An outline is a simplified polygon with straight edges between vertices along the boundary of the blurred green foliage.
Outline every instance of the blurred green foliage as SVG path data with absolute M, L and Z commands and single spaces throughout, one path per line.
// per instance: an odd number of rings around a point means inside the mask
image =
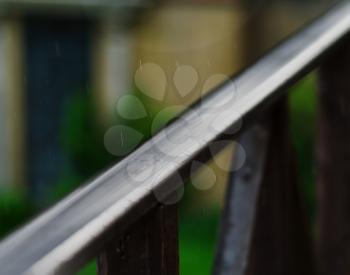
M 218 207 L 211 207 L 203 203 L 199 203 L 197 207 L 190 207 L 191 200 L 197 199 L 203 195 L 202 192 L 210 192 L 210 190 L 204 191 L 199 191 L 191 184 L 186 184 L 184 195 L 180 202 L 179 209 L 179 236 L 180 258 L 180 275 L 205 274 L 211 274 L 213 261 L 216 247 L 216 241 L 218 234 L 221 209 Z
M 1 238 L 7 235 L 16 228 L 21 225 L 26 221 L 33 216 L 35 212 L 35 208 L 22 191 L 16 189 L 14 190 L 2 190 L 0 193 L 0 238 Z
M 312 73 L 302 80 L 297 83 L 292 89 L 292 91 L 289 95 L 290 119 L 290 128 L 292 140 L 297 153 L 298 168 L 300 188 L 304 195 L 306 200 L 306 206 L 312 223 L 315 215 L 316 201 L 315 182 L 314 153 L 315 139 L 316 113 L 317 100 L 316 97 L 316 74 Z
M 90 94 L 77 93 L 77 95 L 71 98 L 65 108 L 65 114 L 63 120 L 61 132 L 61 142 L 65 151 L 70 157 L 72 164 L 75 177 L 79 177 L 85 180 L 88 178 L 104 169 L 114 161 L 115 161 L 115 157 L 110 154 L 105 150 L 103 140 L 104 133 L 103 128 L 97 121 L 96 108 L 92 101 L 93 100 Z
M 77 274 L 78 275 L 95 275 L 97 270 L 97 266 L 96 261 L 92 261 L 89 263 L 80 270 Z

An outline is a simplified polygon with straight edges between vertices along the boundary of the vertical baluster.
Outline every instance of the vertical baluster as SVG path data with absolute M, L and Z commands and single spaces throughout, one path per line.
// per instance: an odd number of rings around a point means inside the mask
M 172 205 L 168 206 L 160 205 L 136 223 L 128 230 L 124 234 L 121 238 L 110 243 L 100 255 L 98 259 L 98 274 L 103 275 L 135 274 L 142 275 L 178 275 L 179 271 L 178 266 L 178 220 L 177 205 Z
M 317 242 L 317 248 L 319 256 L 319 264 L 320 274 L 350 274 L 350 144 L 350 43 L 349 39 L 336 51 L 330 54 L 322 65 L 319 71 L 319 102 L 317 146 L 317 180 L 318 202 L 319 211 L 317 218 L 318 231 Z
M 281 274 L 288 275 L 302 274 L 309 275 L 314 273 L 313 263 L 313 259 L 311 251 L 311 244 L 307 227 L 306 216 L 300 200 L 296 172 L 296 164 L 289 135 L 287 104 L 287 100 L 284 99 L 277 103 L 271 114 L 272 123 L 268 148 L 266 165 L 258 204 L 256 221 L 251 248 L 248 271 L 247 274 L 256 275 L 279 275 Z
M 269 128 L 264 124 L 257 124 L 242 135 L 240 142 L 245 150 L 245 154 L 246 160 L 244 166 L 237 172 L 233 174 L 228 184 L 225 201 L 225 205 L 222 217 L 219 243 L 218 244 L 213 274 L 220 275 L 244 275 L 246 271 L 247 263 L 252 232 L 253 231 L 256 209 L 256 205 L 262 179 L 266 158 L 266 153 L 269 137 Z M 241 159 L 243 152 L 238 151 L 234 157 L 232 165 L 235 165 L 235 159 Z
M 247 153 L 247 160 L 245 166 L 240 170 L 233 174 L 228 189 L 217 258 L 215 263 L 214 274 L 229 274 L 242 275 L 247 274 L 258 275 L 303 274 L 308 275 L 313 274 L 313 259 L 311 255 L 311 247 L 306 224 L 306 218 L 302 210 L 299 198 L 295 169 L 295 163 L 289 138 L 286 99 L 282 99 L 273 107 L 269 117 L 271 121 L 268 127 L 261 125 L 249 130 L 242 135 L 241 142 Z

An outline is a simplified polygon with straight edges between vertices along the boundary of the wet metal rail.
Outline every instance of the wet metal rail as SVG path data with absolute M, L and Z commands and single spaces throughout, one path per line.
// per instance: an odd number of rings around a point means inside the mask
M 283 112 L 271 111 L 277 104 L 284 104 L 280 100 L 286 93 L 288 88 L 313 69 L 320 65 L 336 51 L 345 45 L 350 28 L 350 2 L 342 2 L 310 25 L 282 43 L 250 67 L 213 91 L 210 95 L 187 111 L 135 151 L 113 167 L 77 190 L 59 203 L 0 243 L 0 274 L 70 274 L 95 257 L 99 258 L 98 264 L 100 274 L 115 274 L 113 270 L 124 270 L 119 274 L 177 274 L 177 248 L 176 210 L 173 205 L 161 205 L 159 201 L 163 202 L 179 188 L 179 174 L 184 178 L 189 175 L 190 162 L 195 159 L 206 160 L 210 157 L 207 151 L 209 145 L 218 140 L 237 137 L 241 132 L 245 132 L 242 138 L 242 144 L 249 146 L 247 150 L 247 166 L 232 177 L 232 183 L 236 192 L 228 193 L 215 266 L 215 274 L 228 274 L 234 270 L 236 274 L 244 274 L 249 266 L 248 257 L 254 259 L 254 263 L 259 263 L 258 256 L 259 248 L 252 255 L 249 248 L 251 243 L 260 243 L 254 228 L 259 224 L 260 214 L 254 210 L 258 202 L 258 196 L 266 165 L 265 155 L 272 154 L 268 149 L 257 150 L 258 145 L 267 146 L 272 135 L 277 136 L 282 124 L 260 121 L 263 113 L 267 120 L 273 120 L 277 117 L 283 117 Z M 125 254 L 143 252 L 137 249 L 154 249 L 151 259 L 139 259 L 148 262 L 139 267 L 138 256 L 131 260 L 121 261 L 116 253 L 113 264 L 113 249 L 134 236 L 140 237 L 139 246 L 143 244 L 148 247 L 141 248 L 134 246 L 133 252 L 125 248 Z M 143 232 L 153 232 L 158 232 L 158 240 L 163 245 L 158 245 L 156 240 Z M 238 133 L 232 130 L 243 121 L 243 126 Z M 251 161 L 256 151 L 262 154 L 255 161 Z M 279 152 L 284 152 L 285 144 L 281 142 Z M 252 182 L 247 190 L 243 181 Z M 151 242 L 142 242 L 146 238 L 151 238 Z M 136 230 L 138 226 L 142 227 L 141 233 Z M 260 274 L 283 274 L 270 272 Z M 239 194 L 241 200 L 234 201 Z M 238 228 L 232 225 L 239 223 Z

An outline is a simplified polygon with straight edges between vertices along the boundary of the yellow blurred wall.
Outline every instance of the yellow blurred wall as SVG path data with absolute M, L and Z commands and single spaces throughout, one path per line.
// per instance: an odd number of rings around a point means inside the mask
M 22 26 L 20 21 L 15 18 L 1 18 L 0 21 L 0 125 L 1 129 L 0 146 L 0 186 L 7 186 L 20 185 L 23 181 L 23 165 L 24 161 L 23 138 L 23 116 L 22 87 L 23 83 L 22 60 Z

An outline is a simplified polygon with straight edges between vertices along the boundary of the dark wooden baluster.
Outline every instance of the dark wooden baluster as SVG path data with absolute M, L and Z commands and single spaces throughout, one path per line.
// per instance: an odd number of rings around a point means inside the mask
M 119 239 L 109 244 L 103 253 L 101 253 L 98 259 L 98 274 L 103 275 L 117 275 L 121 274 L 136 275 L 178 275 L 179 271 L 178 266 L 178 220 L 177 205 L 166 206 L 162 205 L 152 211 L 135 224 Z
M 247 263 L 247 258 L 249 251 L 252 232 L 255 218 L 256 204 L 264 170 L 269 132 L 267 125 L 259 124 L 254 126 L 242 135 L 240 139 L 240 143 L 245 150 L 245 154 L 246 160 L 244 166 L 237 172 L 233 174 L 227 188 L 224 210 L 221 223 L 220 238 L 217 250 L 213 274 L 222 275 L 226 275 L 230 274 L 241 275 L 245 274 Z M 239 151 L 234 157 L 232 165 L 235 165 L 235 159 L 239 159 L 243 156 L 237 155 L 244 153 Z
M 336 52 L 332 53 L 322 65 L 319 71 L 319 99 L 317 154 L 317 172 L 318 204 L 319 210 L 317 218 L 318 231 L 317 244 L 319 259 L 319 268 L 320 274 L 350 274 L 350 40 L 348 39 Z
M 247 274 L 252 275 L 296 275 L 309 275 L 314 273 L 312 252 L 306 216 L 300 200 L 296 172 L 296 163 L 289 135 L 287 104 L 287 100 L 284 99 L 277 103 L 271 114 L 272 123 L 267 153 L 267 158 L 261 190 L 257 207 L 257 213 L 255 227 L 252 240 Z
M 306 218 L 303 212 L 299 198 L 294 157 L 291 149 L 292 147 L 289 138 L 286 100 L 284 98 L 275 105 L 270 115 L 271 121 L 268 127 L 259 125 L 242 135 L 241 142 L 246 151 L 247 158 L 246 165 L 232 176 L 232 180 L 228 187 L 228 193 L 223 217 L 221 234 L 214 272 L 214 274 L 257 275 L 278 275 L 313 274 L 313 261 L 309 236 L 306 223 Z

